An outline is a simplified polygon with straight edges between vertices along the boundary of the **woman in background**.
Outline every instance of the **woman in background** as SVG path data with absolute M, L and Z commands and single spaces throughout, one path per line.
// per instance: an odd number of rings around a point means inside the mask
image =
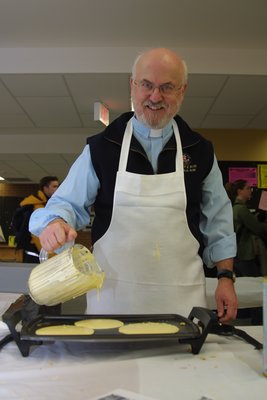
M 267 258 L 267 253 L 262 239 L 267 239 L 267 223 L 258 221 L 257 217 L 251 213 L 246 204 L 250 199 L 252 194 L 252 190 L 248 182 L 240 179 L 231 184 L 231 198 L 233 205 L 234 228 L 236 233 L 237 245 L 237 256 L 234 263 L 234 268 L 237 276 L 261 276 L 263 271 L 266 270 Z

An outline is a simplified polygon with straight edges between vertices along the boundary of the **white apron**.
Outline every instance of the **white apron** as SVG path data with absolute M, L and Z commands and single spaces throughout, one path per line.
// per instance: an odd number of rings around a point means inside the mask
M 116 179 L 113 210 L 110 226 L 106 232 L 94 245 L 94 254 L 99 264 L 106 274 L 106 278 L 98 298 L 89 292 L 87 296 L 88 305 L 86 313 L 99 314 L 109 314 L 124 313 L 128 314 L 143 313 L 173 313 L 188 316 L 193 306 L 201 306 L 206 307 L 205 286 L 205 280 L 202 262 L 198 254 L 199 244 L 190 231 L 187 223 L 186 212 L 186 196 L 185 189 L 182 150 L 177 123 L 172 123 L 177 144 L 176 171 L 171 173 L 155 175 L 143 175 L 127 172 L 126 168 L 132 134 L 132 120 L 127 124 L 122 145 L 119 167 Z

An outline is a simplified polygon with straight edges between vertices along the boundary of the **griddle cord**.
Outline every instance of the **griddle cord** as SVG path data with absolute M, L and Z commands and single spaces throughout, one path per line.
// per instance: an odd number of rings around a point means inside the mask
M 223 336 L 235 336 L 239 337 L 248 343 L 255 347 L 255 349 L 259 350 L 263 349 L 263 344 L 259 342 L 254 338 L 242 330 L 230 325 L 225 325 L 218 323 L 217 326 L 212 327 L 210 333 L 211 333 Z
M 0 342 L 0 350 L 7 344 L 10 342 L 14 340 L 13 335 L 11 334 L 9 334 L 3 338 Z

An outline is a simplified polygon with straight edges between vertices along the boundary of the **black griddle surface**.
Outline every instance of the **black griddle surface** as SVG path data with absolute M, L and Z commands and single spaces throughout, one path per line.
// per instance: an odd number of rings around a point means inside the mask
M 122 314 L 106 315 L 64 315 L 60 314 L 60 307 L 55 307 L 39 306 L 31 299 L 29 295 L 21 295 L 5 312 L 2 316 L 2 320 L 7 324 L 13 339 L 16 343 L 23 357 L 28 357 L 32 345 L 41 345 L 47 342 L 64 341 L 93 343 L 95 348 L 97 343 L 105 343 L 108 345 L 118 343 L 125 343 L 131 347 L 135 342 L 149 346 L 149 341 L 152 346 L 160 344 L 189 344 L 193 354 L 198 354 L 208 334 L 217 332 L 219 325 L 216 314 L 212 311 L 202 307 L 193 307 L 187 318 L 180 315 L 172 314 L 142 314 L 128 315 Z M 92 335 L 37 335 L 36 330 L 40 328 L 55 325 L 72 325 L 76 322 L 85 319 L 97 319 L 115 319 L 120 320 L 125 324 L 131 323 L 154 322 L 162 322 L 172 324 L 179 328 L 178 333 L 168 334 L 136 334 L 128 335 L 120 333 L 118 328 L 98 330 Z M 21 329 L 17 331 L 18 324 L 21 324 Z
M 171 314 L 152 314 L 132 315 L 118 314 L 116 315 L 58 315 L 41 315 L 26 324 L 22 325 L 21 335 L 21 339 L 35 341 L 58 341 L 56 340 L 67 341 L 100 342 L 110 342 L 117 341 L 122 342 L 164 340 L 170 341 L 171 340 L 192 339 L 198 338 L 201 334 L 199 327 L 190 320 L 179 315 Z M 55 325 L 74 325 L 75 322 L 86 319 L 114 319 L 122 321 L 124 324 L 146 322 L 158 322 L 171 324 L 176 326 L 180 329 L 177 333 L 167 334 L 123 334 L 119 332 L 118 328 L 108 329 L 96 329 L 93 335 L 38 335 L 35 333 L 37 329 L 44 327 Z

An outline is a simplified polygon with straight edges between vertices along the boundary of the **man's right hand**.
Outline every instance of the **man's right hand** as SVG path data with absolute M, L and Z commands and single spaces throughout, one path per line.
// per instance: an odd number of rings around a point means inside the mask
M 77 236 L 77 232 L 69 225 L 62 219 L 58 218 L 50 222 L 47 226 L 42 232 L 39 237 L 41 245 L 42 245 L 43 249 L 50 253 L 64 245 L 67 241 L 68 242 L 74 241 Z

